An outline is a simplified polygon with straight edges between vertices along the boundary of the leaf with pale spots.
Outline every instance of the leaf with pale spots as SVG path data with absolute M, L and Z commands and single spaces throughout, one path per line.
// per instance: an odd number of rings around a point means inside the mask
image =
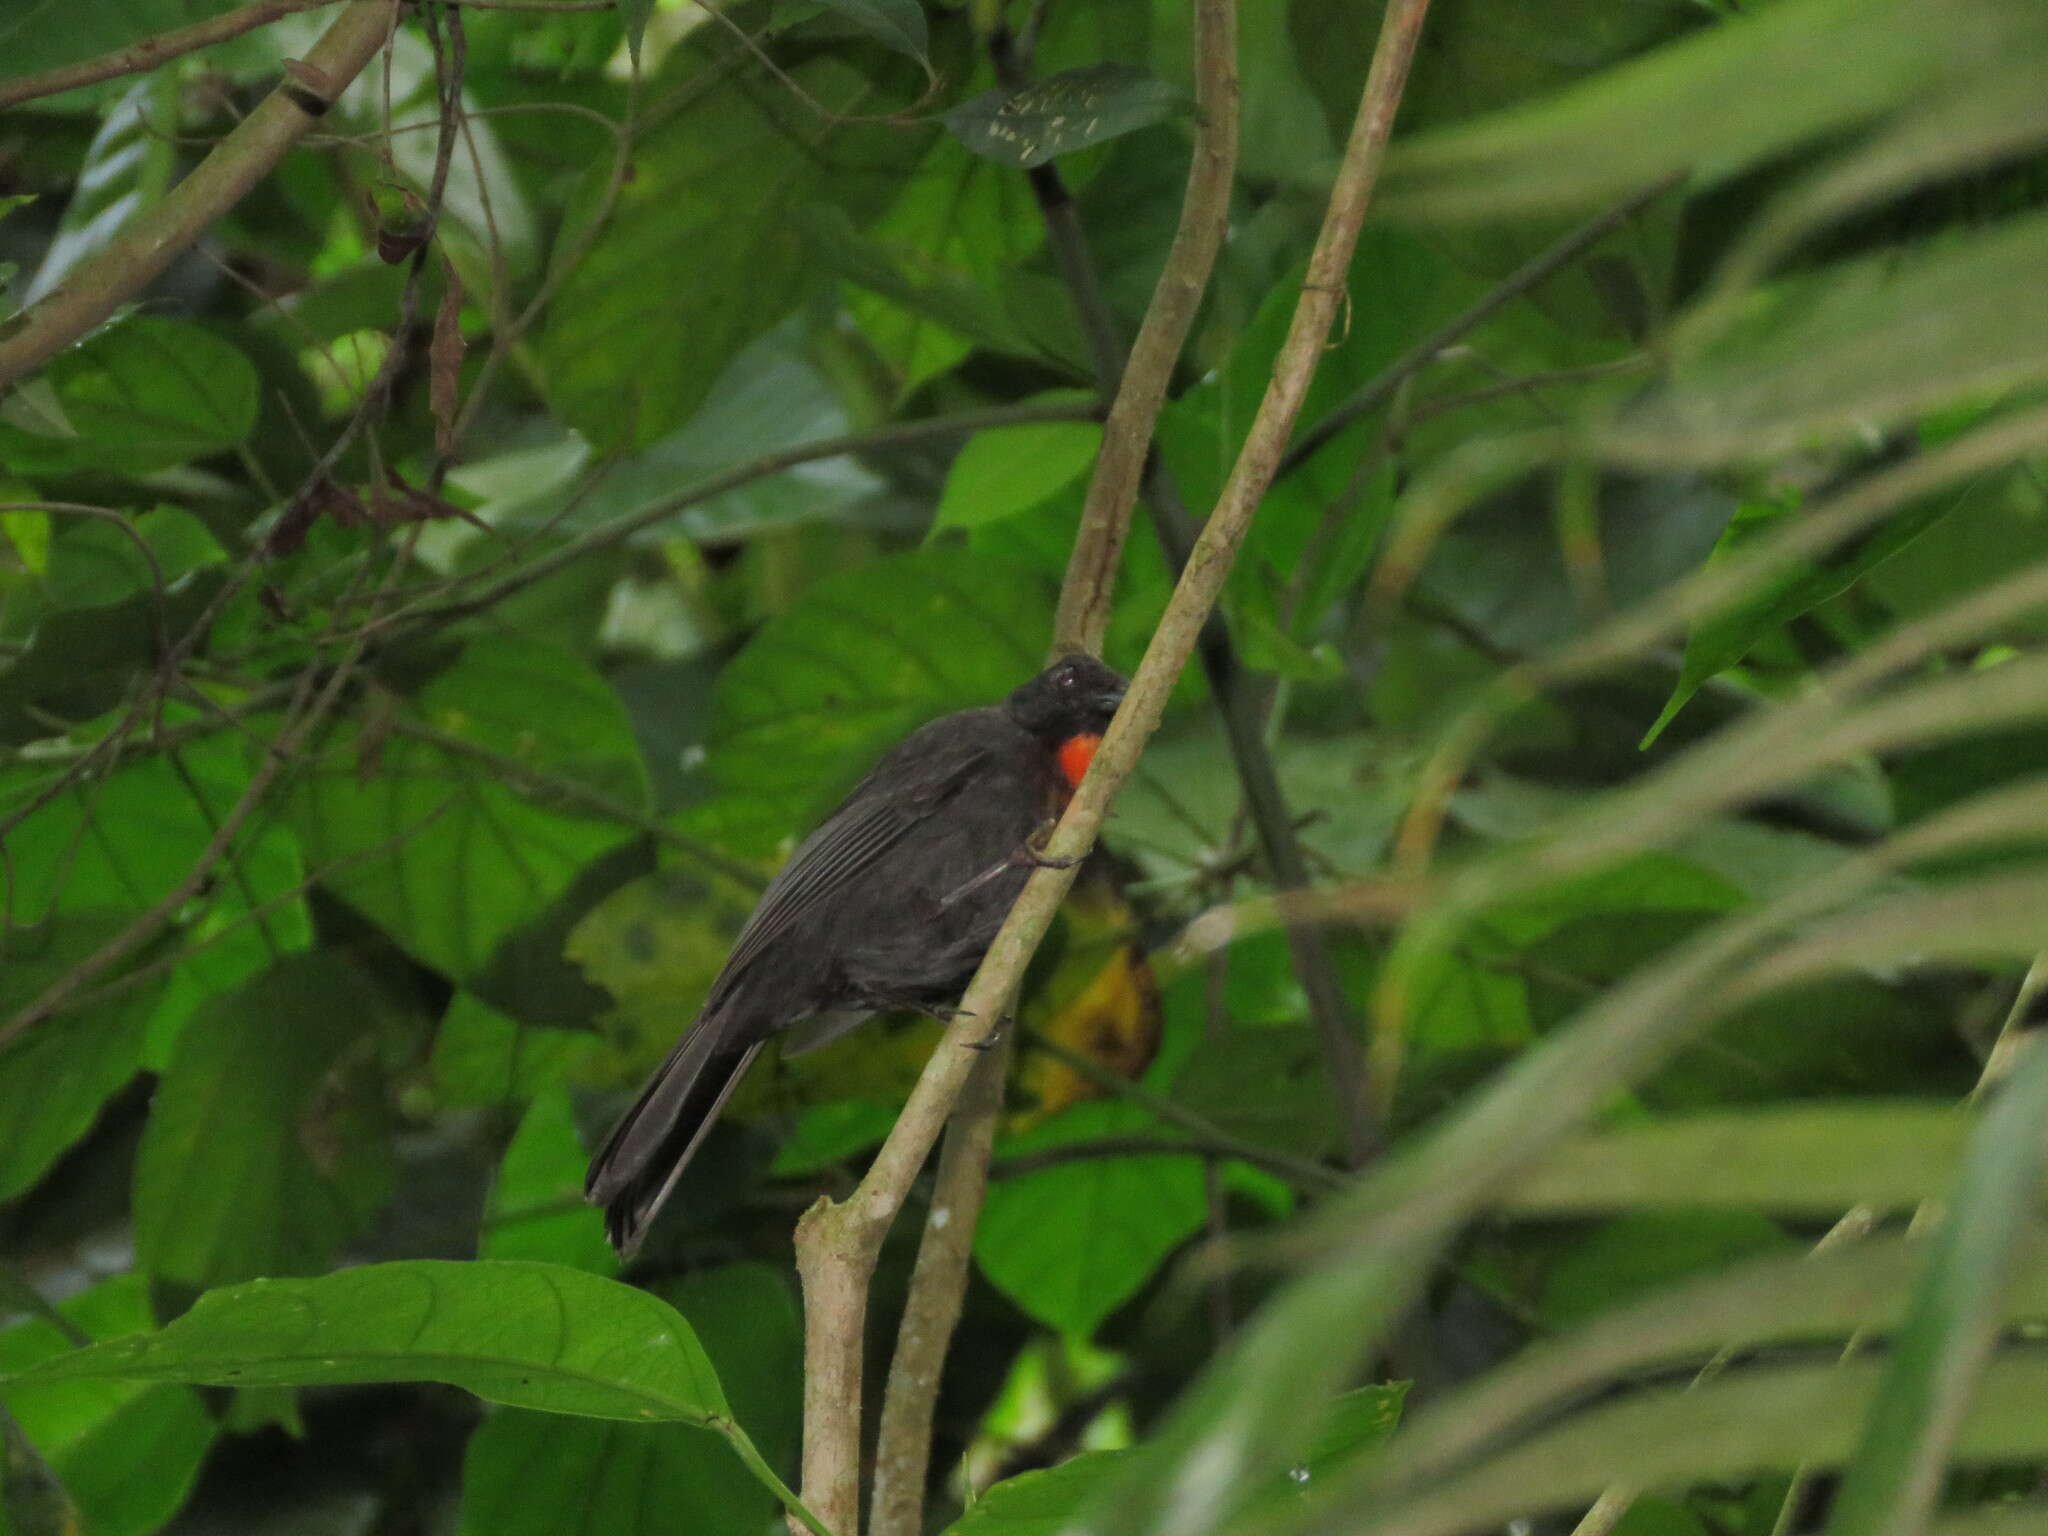
M 1034 168 L 1062 155 L 1159 123 L 1172 115 L 1178 102 L 1170 85 L 1147 71 L 1127 64 L 1104 63 L 1063 71 L 1019 90 L 995 89 L 956 106 L 941 119 L 949 131 L 971 150 L 990 159 L 1021 168 Z

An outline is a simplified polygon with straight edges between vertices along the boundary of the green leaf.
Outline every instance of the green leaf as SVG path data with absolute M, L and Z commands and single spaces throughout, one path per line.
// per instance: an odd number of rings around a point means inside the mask
M 259 378 L 247 356 L 206 327 L 192 321 L 139 315 L 107 327 L 57 357 L 44 373 L 63 419 L 33 433 L 14 421 L 0 421 L 0 459 L 16 472 L 30 475 L 90 470 L 138 476 L 224 451 L 244 441 L 256 422 Z
M 632 1058 L 651 1064 L 663 1055 L 691 1018 L 709 989 L 759 893 L 720 876 L 677 865 L 621 885 L 583 917 L 571 933 L 564 954 L 612 997 L 614 1006 L 608 1022 L 627 1036 Z
M 582 802 L 545 784 L 557 779 L 634 803 L 644 798 L 644 769 L 620 704 L 594 671 L 533 642 L 481 640 L 419 695 L 412 719 L 452 743 L 396 735 L 372 756 L 363 731 L 350 732 L 299 781 L 292 818 L 310 860 L 328 869 L 324 884 L 374 921 L 421 961 L 458 980 L 486 973 L 500 944 L 543 915 L 585 867 L 635 834 L 628 825 L 577 813 Z M 532 779 L 498 764 L 507 759 L 533 769 Z M 490 755 L 480 759 L 453 744 L 459 742 Z
M 365 1080 L 366 1055 L 383 1002 L 356 971 L 330 951 L 318 951 L 286 959 L 232 993 L 208 1000 L 186 1028 L 157 1091 L 138 1160 L 134 1200 L 137 1251 L 151 1273 L 201 1286 L 271 1274 L 318 1272 L 376 1211 L 388 1194 L 390 1151 L 375 1079 Z
M 871 119 L 916 96 L 912 82 L 879 84 L 844 56 L 818 56 L 787 73 L 814 106 L 799 105 L 784 84 L 759 78 L 754 70 L 708 65 L 692 43 L 676 49 L 675 64 L 723 70 L 710 89 L 698 81 L 687 104 L 636 144 L 632 175 L 621 189 L 616 209 L 560 284 L 538 343 L 549 396 L 561 415 L 606 451 L 649 446 L 689 419 L 740 350 L 788 314 L 817 276 L 792 213 L 813 202 L 835 204 L 861 223 L 895 194 L 896 172 L 923 148 L 922 136 Z M 572 217 L 561 236 L 561 251 L 581 250 L 601 174 L 581 217 Z M 657 270 L 676 275 L 660 306 L 646 304 L 645 282 Z
M 1640 742 L 1646 749 L 1703 683 L 1740 662 L 1759 641 L 1785 624 L 1838 595 L 1968 502 L 1977 487 L 1972 486 L 1957 496 L 1930 499 L 1885 521 L 1869 536 L 1833 553 L 1825 562 L 1797 567 L 1762 585 L 1739 603 L 1694 626 L 1688 634 L 1680 677 L 1660 715 Z M 1724 559 L 1762 537 L 1781 531 L 1796 509 L 1745 506 L 1725 529 L 1711 559 Z
M 1102 427 L 1092 422 L 1051 423 L 985 430 L 970 437 L 951 465 L 934 520 L 933 529 L 980 526 L 1029 511 L 1081 480 L 1092 466 L 1101 443 Z M 1078 394 L 1035 397 L 1042 400 L 1079 399 Z
M 1050 624 L 1050 599 L 1040 579 L 1028 570 L 949 549 L 875 560 L 821 580 L 790 610 L 765 624 L 719 677 L 703 777 L 715 796 L 687 812 L 686 825 L 736 851 L 763 857 L 813 824 L 881 753 L 926 720 L 952 710 L 995 703 L 1039 669 Z
M 567 1089 L 557 1086 L 534 1097 L 503 1155 L 486 1205 L 478 1256 L 495 1260 L 526 1259 L 562 1264 L 604 1275 L 618 1274 L 618 1258 L 605 1239 L 602 1213 L 582 1199 L 583 1176 L 589 1155 L 578 1137 Z
M 1174 1081 L 1173 1097 L 1221 1128 L 1257 1144 L 1306 1157 L 1320 1157 L 1337 1143 L 1336 1105 L 1319 1040 L 1307 1026 L 1239 1027 L 1221 1036 L 1201 1040 Z M 1233 965 L 1230 976 L 1234 981 L 1241 967 Z
M 524 1102 L 564 1080 L 595 1043 L 588 1033 L 523 1024 L 496 1010 L 470 992 L 460 990 L 450 1004 L 436 1034 L 430 1065 L 435 1088 L 443 1104 L 468 1106 Z
M 14 922 L 26 926 L 45 922 L 54 913 L 91 912 L 137 914 L 160 899 L 186 876 L 213 838 L 218 820 L 244 791 L 250 770 L 246 742 L 227 732 L 180 746 L 176 765 L 162 755 L 138 761 L 64 791 L 6 835 L 13 876 Z M 199 996 L 229 990 L 267 965 L 275 953 L 301 949 L 311 934 L 300 891 L 306 874 L 289 828 L 261 816 L 236 840 L 211 898 L 180 913 L 169 931 L 208 946 L 180 960 L 150 1031 L 152 1057 L 173 1038 Z M 18 773 L 0 780 L 0 799 L 9 809 L 46 788 L 47 775 Z M 166 722 L 176 726 L 194 718 L 189 707 L 167 709 Z M 248 917 L 258 904 L 267 909 L 259 924 Z
M 463 1533 L 491 1536 L 670 1536 L 684 1510 L 689 1528 L 710 1532 L 765 1530 L 775 1504 L 727 1448 L 700 1428 L 686 1424 L 649 1425 L 581 1420 L 510 1410 L 494 1414 L 470 1441 L 464 1467 Z M 688 1315 L 740 1422 L 751 1426 L 771 1466 L 793 1461 L 800 1401 L 801 1327 L 785 1276 L 765 1264 L 743 1263 L 696 1271 L 662 1286 L 661 1295 Z M 536 1480 L 532 1469 L 544 1463 L 548 1477 Z
M 1085 369 L 1087 352 L 1069 303 L 1061 310 L 1033 302 L 1032 286 L 1054 280 L 1024 268 L 1044 244 L 1044 225 L 1027 184 L 1007 168 L 974 155 L 952 137 L 936 136 L 890 206 L 855 245 L 828 240 L 820 253 L 857 286 L 846 298 L 856 324 L 895 371 L 898 398 L 961 361 L 976 341 L 1000 350 L 1064 359 Z M 1033 321 L 1049 312 L 1066 323 L 1058 335 Z
M 215 1426 L 196 1393 L 187 1387 L 102 1380 L 81 1380 L 36 1385 L 16 1383 L 7 1389 L 7 1409 L 73 1498 L 85 1529 L 97 1536 L 146 1536 L 160 1529 L 184 1503 L 215 1436 Z M 133 1273 L 105 1282 L 62 1303 L 61 1314 L 90 1337 L 104 1342 L 154 1328 L 145 1277 Z M 71 1351 L 71 1341 L 49 1322 L 37 1320 L 0 1331 L 0 1376 L 16 1375 Z
M 1968 1119 L 1943 1103 L 1901 1101 L 1798 1104 L 1701 1113 L 1587 1134 L 1555 1147 L 1502 1193 L 1504 1207 L 1526 1214 L 1616 1210 L 1641 1205 L 1755 1207 L 1824 1217 L 1864 1202 L 1885 1210 L 1907 1207 L 1939 1192 L 1953 1175 L 1971 1127 Z
M 1163 121 L 1177 109 L 1174 91 L 1150 72 L 1129 64 L 1102 63 L 1066 70 L 1014 91 L 999 87 L 952 108 L 941 118 L 948 130 L 971 150 L 1000 163 L 1024 169 L 1042 165 L 1058 157 Z
M 1086 373 L 1086 366 L 1068 336 L 1050 340 L 1033 333 L 1016 303 L 1019 288 L 1031 281 L 1029 274 L 995 272 L 982 280 L 910 243 L 862 236 L 840 208 L 808 209 L 798 222 L 812 249 L 828 269 L 872 298 L 853 309 L 872 336 L 914 376 L 927 375 L 959 361 L 972 341 L 1000 353 L 1059 364 L 1074 372 Z M 950 349 L 923 335 L 922 321 L 936 323 L 955 344 Z M 920 362 L 921 353 L 934 353 L 933 360 Z
M 918 0 L 818 0 L 823 7 L 845 18 L 885 45 L 922 62 L 927 60 L 929 44 L 927 22 Z
M 638 64 L 642 42 L 647 24 L 654 7 L 654 0 L 614 0 L 632 58 Z
M 9 7 L 0 24 L 0 79 L 11 79 L 49 70 L 123 48 L 159 32 L 168 31 L 233 8 L 233 0 L 85 0 L 81 5 L 65 0 L 31 0 L 28 4 Z
M 64 1012 L 35 1026 L 0 1052 L 0 1200 L 10 1199 L 35 1185 L 57 1157 L 90 1129 L 103 1103 L 142 1068 L 149 1015 L 161 990 L 161 982 L 130 989 L 95 1007 Z M 38 929 L 16 929 L 8 935 L 6 962 L 0 969 L 0 1018 L 9 1018 L 127 925 L 123 915 L 78 909 L 50 919 Z
M 2000 1341 L 2008 1297 L 2024 1264 L 2040 1262 L 2028 1240 L 2048 1166 L 2048 1055 L 2036 1040 L 1996 1091 L 1932 1242 L 1929 1259 L 1829 1518 L 1829 1536 L 1902 1536 L 1921 1529 L 1942 1493 L 1943 1477 L 1984 1371 Z
M 1207 1203 L 1199 1158 L 1179 1154 L 1081 1158 L 997 1181 L 990 1189 L 974 1242 L 975 1258 L 987 1278 L 1034 1318 L 1068 1335 L 1086 1336 L 1149 1280 L 1165 1259 L 1204 1223 Z M 1007 1154 L 1154 1128 L 1150 1113 L 1125 1103 L 1080 1104 L 1039 1128 L 1003 1143 Z
M 65 520 L 64 530 L 52 543 L 46 582 L 51 601 L 61 608 L 106 606 L 142 593 L 154 593 L 159 577 L 166 591 L 195 569 L 224 561 L 227 556 L 203 521 L 178 507 L 162 506 L 125 520 L 133 536 L 103 520 Z M 154 557 L 153 565 L 138 546 L 138 538 Z
M 361 1266 L 314 1279 L 257 1281 L 206 1293 L 190 1311 L 153 1334 L 99 1344 L 48 1360 L 13 1379 L 30 1383 L 88 1380 L 170 1381 L 219 1386 L 309 1386 L 434 1380 L 463 1388 L 488 1401 L 558 1413 L 641 1422 L 728 1423 L 731 1415 L 715 1372 L 687 1321 L 660 1298 L 602 1277 L 559 1266 L 505 1261 L 404 1261 Z

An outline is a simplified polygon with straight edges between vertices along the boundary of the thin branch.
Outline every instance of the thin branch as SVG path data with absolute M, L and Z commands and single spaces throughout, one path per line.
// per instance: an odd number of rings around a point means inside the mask
M 944 1363 L 963 1308 L 975 1231 L 987 1189 L 990 1162 L 1012 1050 L 1006 1037 L 976 1063 L 947 1132 L 892 1359 L 879 1422 L 870 1517 L 871 1536 L 917 1536 L 922 1531 L 935 1408 Z
M 0 340 L 0 390 L 8 387 L 105 320 L 134 297 L 264 178 L 382 47 L 397 20 L 397 0 L 353 0 L 290 75 L 235 127 L 162 201 L 127 224 L 108 245 L 76 266 L 55 289 L 15 317 Z
M 979 1057 L 974 1048 L 1007 1007 L 1075 874 L 1070 867 L 1035 869 L 984 958 L 960 1006 L 863 1181 L 843 1203 L 821 1199 L 798 1223 L 796 1245 L 805 1303 L 804 1502 L 841 1536 L 858 1536 L 863 1350 L 869 1284 L 880 1247 Z M 1049 857 L 1078 859 L 1092 847 L 1106 811 L 1158 724 L 1285 449 L 1339 306 L 1341 291 L 1423 22 L 1428 0 L 1392 0 L 1296 312 L 1245 444 L 1090 768 L 1049 842 Z
M 1444 350 L 1511 301 L 1541 284 L 1685 179 L 1682 175 L 1669 177 L 1633 195 L 1565 235 L 1468 307 L 1415 345 L 1335 407 L 1323 419 L 1304 430 L 1280 462 L 1279 474 L 1289 474 L 1359 418 L 1389 399 L 1404 382 L 1431 362 Z
M 1238 96 L 1234 0 L 1201 0 L 1195 7 L 1195 62 L 1198 127 L 1178 225 L 1145 317 L 1120 375 L 1083 509 L 1080 530 L 1063 586 L 1054 627 L 1055 650 L 1099 653 L 1108 618 L 1115 578 L 1160 410 L 1228 226 L 1237 154 Z
M 1194 42 L 1199 121 L 1178 225 L 1127 365 L 1111 329 L 1102 338 L 1103 387 L 1115 389 L 1055 618 L 1052 653 L 1100 652 L 1121 557 L 1158 415 L 1227 230 L 1237 154 L 1238 101 L 1235 0 L 1198 0 Z M 872 1536 L 917 1536 L 921 1529 L 940 1377 L 964 1301 L 975 1227 L 983 1204 L 1010 1052 L 1005 1043 L 978 1066 L 947 1133 L 883 1399 L 870 1518 Z M 1053 231 L 1069 262 L 1087 260 L 1070 202 L 1060 199 L 1066 216 Z
M 249 4 L 193 24 L 146 37 L 126 47 L 65 66 L 0 82 L 0 109 L 85 86 L 146 71 L 191 52 L 238 37 L 290 15 L 332 4 L 336 0 L 253 0 Z

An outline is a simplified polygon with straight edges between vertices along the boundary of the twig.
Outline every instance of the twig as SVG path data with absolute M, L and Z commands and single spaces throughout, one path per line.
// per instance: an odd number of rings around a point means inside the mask
M 1434 360 L 1438 354 L 1517 297 L 1542 283 L 1685 179 L 1682 175 L 1669 177 L 1633 195 L 1574 230 L 1522 266 L 1461 313 L 1416 344 L 1336 406 L 1322 419 L 1304 431 L 1282 459 L 1279 474 L 1289 474 L 1355 421 L 1391 397 L 1404 381 Z
M 963 1307 L 975 1231 L 987 1189 L 990 1162 L 1012 1050 L 1006 1038 L 976 1063 L 947 1132 L 890 1367 L 879 1422 L 870 1518 L 871 1536 L 918 1536 L 922 1529 L 936 1403 L 943 1366 Z
M 841 1536 L 858 1536 L 863 1352 L 868 1286 L 881 1245 L 972 1069 L 988 1021 L 1001 1018 L 1075 873 L 1069 867 L 1035 869 L 996 937 L 945 1034 L 860 1186 L 842 1203 L 821 1199 L 798 1224 L 796 1246 L 805 1304 L 804 1502 Z M 1392 0 L 1300 300 L 1266 392 L 1236 463 L 1089 770 L 1045 850 L 1051 858 L 1079 858 L 1091 847 L 1108 807 L 1158 723 L 1281 458 L 1339 306 L 1339 297 L 1427 8 L 1427 0 Z
M 1200 0 L 1195 9 L 1194 67 L 1198 94 L 1198 127 L 1179 221 L 1128 363 L 1106 321 L 1098 338 L 1104 390 L 1114 393 L 1054 621 L 1052 653 L 1100 652 L 1120 560 L 1160 410 L 1227 229 L 1237 154 L 1238 103 L 1235 0 Z M 964 1301 L 975 1226 L 983 1203 L 1010 1052 L 1005 1044 L 978 1067 L 947 1132 L 881 1410 L 870 1518 L 872 1536 L 917 1536 L 921 1530 L 940 1375 Z M 1070 201 L 1060 198 L 1063 219 L 1047 221 L 1069 264 L 1089 265 Z M 994 36 L 998 66 L 1026 67 L 1004 51 L 1000 28 Z M 1018 53 L 1027 60 L 1039 16 L 1036 12 Z M 1057 187 L 1056 173 L 1048 167 L 1034 188 Z
M 106 319 L 156 277 L 257 184 L 336 99 L 387 40 L 397 16 L 396 0 L 352 0 L 295 70 L 254 109 L 159 204 L 134 218 L 107 246 L 76 266 L 56 288 L 18 315 L 0 341 L 0 390 L 12 384 Z
M 1198 127 L 1179 222 L 1146 314 L 1121 374 L 1084 504 L 1079 535 L 1070 561 L 1054 626 L 1054 648 L 1099 653 L 1119 561 L 1151 445 L 1155 423 L 1227 228 L 1237 152 L 1238 95 L 1234 0 L 1202 0 L 1195 8 Z
M 243 6 L 196 23 L 146 37 L 126 47 L 65 66 L 0 82 L 0 109 L 85 86 L 150 70 L 177 57 L 242 35 L 293 14 L 335 3 L 331 0 L 255 0 Z

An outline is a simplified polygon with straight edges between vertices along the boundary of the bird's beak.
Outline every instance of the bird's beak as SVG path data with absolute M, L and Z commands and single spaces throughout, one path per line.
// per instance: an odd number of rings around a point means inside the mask
M 1114 714 L 1125 696 L 1126 687 L 1120 684 L 1113 687 L 1104 689 L 1095 696 L 1093 702 L 1103 715 L 1109 716 Z

